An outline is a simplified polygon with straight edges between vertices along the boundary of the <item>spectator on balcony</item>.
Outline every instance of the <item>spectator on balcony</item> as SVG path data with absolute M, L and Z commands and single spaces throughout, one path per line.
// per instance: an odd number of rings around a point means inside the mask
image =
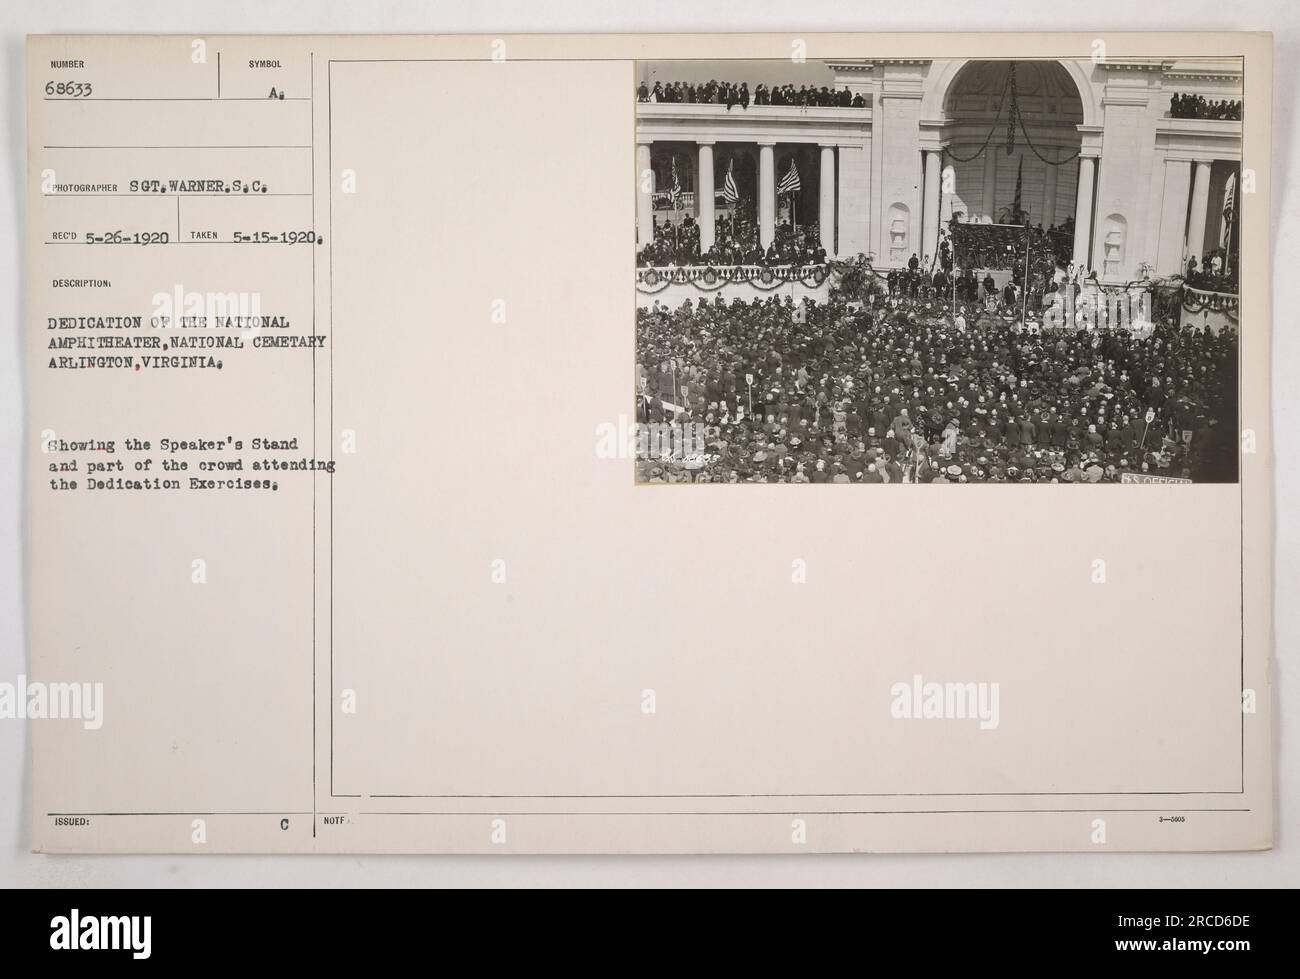
M 655 227 L 655 240 L 638 251 L 638 265 L 643 267 L 694 266 L 708 265 L 719 266 L 742 265 L 793 266 L 822 265 L 828 258 L 819 241 L 818 228 L 815 224 L 796 230 L 787 222 L 782 222 L 776 229 L 771 247 L 765 250 L 759 245 L 757 228 L 749 221 L 738 217 L 719 220 L 715 229 L 715 243 L 707 252 L 700 253 L 700 225 L 688 214 L 679 226 L 668 220 Z
M 1190 261 L 1183 281 L 1186 285 L 1198 290 L 1231 294 L 1236 294 L 1238 290 L 1238 280 L 1237 271 L 1230 256 L 1221 248 L 1216 248 L 1205 256 L 1203 264 L 1198 268 Z
M 760 82 L 751 92 L 747 82 L 720 81 L 712 79 L 705 83 L 662 82 L 657 80 L 651 88 L 644 81 L 637 88 L 637 102 L 704 104 L 723 104 L 730 110 L 738 105 L 745 110 L 751 103 L 758 105 L 837 107 L 865 108 L 868 103 L 862 94 L 855 95 L 846 87 L 837 90 L 828 86 L 802 85 L 797 89 L 791 84 L 772 86 Z
M 739 87 L 725 82 L 725 101 L 728 112 L 737 105 L 741 105 L 742 109 L 747 109 L 750 103 L 750 94 L 746 83 L 742 83 Z
M 1204 96 L 1194 93 L 1175 93 L 1170 99 L 1170 114 L 1171 118 L 1200 119 L 1241 120 L 1242 104 L 1240 100 L 1207 100 Z

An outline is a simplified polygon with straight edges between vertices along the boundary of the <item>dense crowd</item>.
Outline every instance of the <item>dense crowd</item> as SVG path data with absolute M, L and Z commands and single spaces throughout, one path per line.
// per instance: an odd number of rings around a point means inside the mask
M 638 422 L 703 425 L 704 447 L 696 453 L 638 460 L 638 479 L 649 482 L 1115 482 L 1123 472 L 1228 482 L 1236 479 L 1236 334 L 1187 331 L 1167 322 L 1142 333 L 1114 330 L 1026 331 L 1014 316 L 958 303 L 956 315 L 942 302 L 893 298 L 878 305 L 808 303 L 801 312 L 789 299 L 720 300 L 638 310 Z
M 700 225 L 688 214 L 678 225 L 669 220 L 655 225 L 655 240 L 638 251 L 637 261 L 640 267 L 762 265 L 768 266 L 824 264 L 828 256 L 820 244 L 817 224 L 797 228 L 783 221 L 774 228 L 774 241 L 765 250 L 760 244 L 757 225 L 743 216 L 721 217 L 715 222 L 715 242 L 709 249 L 701 253 Z
M 637 101 L 654 103 L 725 104 L 729 110 L 737 106 L 747 109 L 751 103 L 757 105 L 840 107 L 864 108 L 868 104 L 861 94 L 855 95 L 847 88 L 837 90 L 827 86 L 801 85 L 797 88 L 791 84 L 772 86 L 760 83 L 751 91 L 746 82 L 737 83 L 712 80 L 702 83 L 682 82 L 678 81 L 666 83 L 656 81 L 652 87 L 643 82 L 638 86 Z
M 1170 114 L 1172 118 L 1189 119 L 1201 119 L 1242 120 L 1242 102 L 1238 100 L 1208 100 L 1199 94 L 1187 93 L 1176 93 L 1171 97 Z
M 1074 234 L 1074 224 L 1072 216 L 1060 224 L 1044 229 L 1041 224 L 1030 226 L 1027 221 L 1009 222 L 1019 226 L 1014 228 L 977 222 L 956 222 L 950 226 L 950 234 L 960 234 L 963 243 L 956 264 L 989 269 L 1009 269 L 1023 263 L 1025 244 L 1022 229 L 1028 228 L 1030 239 L 1029 244 L 1031 253 L 1043 256 L 1044 260 L 1068 262 Z

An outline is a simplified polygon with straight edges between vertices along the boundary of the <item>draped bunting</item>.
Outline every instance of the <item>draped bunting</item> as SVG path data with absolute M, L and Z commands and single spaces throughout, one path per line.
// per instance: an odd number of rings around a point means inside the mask
M 1239 299 L 1238 295 L 1197 289 L 1185 285 L 1183 289 L 1182 304 L 1184 309 L 1193 313 L 1199 313 L 1203 311 L 1222 312 L 1234 321 L 1238 318 L 1239 308 Z
M 970 156 L 961 156 L 947 146 L 942 148 L 944 155 L 956 162 L 962 163 L 971 162 L 986 152 L 997 130 L 1002 111 L 1010 93 L 1010 105 L 1006 122 L 1005 150 L 1008 156 L 1013 152 L 1015 145 L 1015 132 L 1018 127 L 1026 144 L 1038 159 L 1050 166 L 1062 166 L 1075 160 L 1081 154 L 1082 146 L 1067 156 L 1057 159 L 1048 159 L 1033 142 L 1026 127 L 1023 112 L 1020 105 L 1016 77 L 1016 63 L 1012 61 L 1000 95 L 993 123 L 978 149 Z

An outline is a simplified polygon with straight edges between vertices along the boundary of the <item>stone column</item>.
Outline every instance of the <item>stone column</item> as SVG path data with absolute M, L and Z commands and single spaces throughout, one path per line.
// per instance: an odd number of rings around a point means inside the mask
M 757 203 L 760 243 L 765 250 L 774 240 L 775 226 L 775 212 L 776 198 L 774 164 L 774 143 L 759 143 L 759 160 L 758 199 Z
M 932 262 L 936 257 L 939 225 L 941 193 L 941 155 L 939 151 L 928 150 L 924 152 L 924 169 L 923 228 L 921 257 L 923 261 L 928 257 Z
M 1198 160 L 1193 163 L 1192 190 L 1187 237 L 1187 257 L 1196 256 L 1199 269 L 1204 265 L 1204 243 L 1208 210 L 1211 167 L 1210 161 Z
M 996 212 L 997 151 L 992 140 L 985 150 L 984 159 L 984 167 L 982 191 L 981 213 L 996 222 Z
M 643 247 L 653 242 L 654 236 L 654 223 L 652 203 L 653 178 L 651 168 L 651 145 L 647 142 L 638 142 L 636 152 L 637 212 L 638 244 Z
M 837 194 L 836 239 L 837 255 L 850 256 L 874 251 L 870 231 L 872 222 L 871 207 L 871 151 L 869 140 L 865 146 L 838 146 L 837 155 L 836 190 Z
M 1040 220 L 1044 229 L 1049 229 L 1055 222 L 1059 171 L 1059 167 L 1046 164 L 1043 211 Z
M 1081 156 L 1080 163 L 1074 222 L 1073 260 L 1076 270 L 1082 269 L 1086 270 L 1089 266 L 1089 250 L 1092 233 L 1092 207 L 1093 187 L 1096 161 L 1093 157 Z
M 713 150 L 713 143 L 709 141 L 699 141 L 699 153 L 698 172 L 696 184 L 696 197 L 700 227 L 700 253 L 707 252 L 715 243 L 715 184 Z
M 836 235 L 835 150 L 833 146 L 821 145 L 820 150 L 819 202 L 819 222 L 820 242 L 828 256 L 834 256 L 836 252 Z

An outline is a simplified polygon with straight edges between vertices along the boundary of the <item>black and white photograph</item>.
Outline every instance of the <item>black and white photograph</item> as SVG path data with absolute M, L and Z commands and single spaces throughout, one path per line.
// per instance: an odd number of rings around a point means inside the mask
M 1242 61 L 1161 57 L 1110 59 L 641 62 L 637 88 L 637 481 L 648 483 L 1232 483 L 1238 481 L 1238 384 L 1240 225 L 1238 202 L 1254 177 L 1242 168 Z

